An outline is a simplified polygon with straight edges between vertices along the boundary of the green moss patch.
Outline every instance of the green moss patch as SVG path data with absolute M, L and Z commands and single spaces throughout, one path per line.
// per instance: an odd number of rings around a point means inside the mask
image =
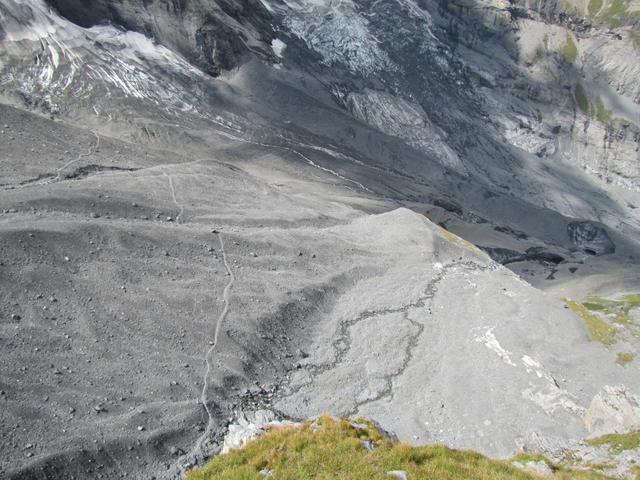
M 567 62 L 571 63 L 575 62 L 578 56 L 578 49 L 571 35 L 567 35 L 566 39 L 566 43 L 561 52 L 563 57 Z
M 611 0 L 600 16 L 601 20 L 612 27 L 618 27 L 628 23 L 631 21 L 631 16 L 628 11 L 629 5 L 629 0 Z
M 580 83 L 576 83 L 574 90 L 573 97 L 575 101 L 578 106 L 585 114 L 590 115 L 591 109 L 589 100 L 587 95 L 583 87 Z
M 598 296 L 589 296 L 583 305 L 588 309 L 592 311 L 598 311 L 605 314 L 614 316 L 617 323 L 628 325 L 632 324 L 631 322 L 629 314 L 632 309 L 640 308 L 640 294 L 627 294 L 615 299 L 606 298 Z
M 626 450 L 631 450 L 640 448 L 640 431 L 623 434 L 610 434 L 588 440 L 587 443 L 593 446 L 608 446 L 610 450 L 619 453 Z
M 616 328 L 612 326 L 587 309 L 583 304 L 570 300 L 566 300 L 566 304 L 570 310 L 583 319 L 589 333 L 590 338 L 603 344 L 609 346 L 615 343 L 617 339 L 617 332 Z
M 617 358 L 616 363 L 617 363 L 622 366 L 626 366 L 627 365 L 633 361 L 635 357 L 632 353 L 622 352 L 618 352 L 617 354 Z
M 588 5 L 588 9 L 589 15 L 593 17 L 594 16 L 598 14 L 602 8 L 603 4 L 603 0 L 590 0 L 589 4 Z

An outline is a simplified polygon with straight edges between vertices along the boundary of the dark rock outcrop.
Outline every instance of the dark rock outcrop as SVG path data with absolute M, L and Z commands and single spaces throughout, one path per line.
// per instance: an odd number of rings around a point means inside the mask
M 571 222 L 567 227 L 568 235 L 571 242 L 576 248 L 590 255 L 600 255 L 615 253 L 615 245 L 604 228 L 597 225 L 592 222 L 584 221 Z
M 149 36 L 171 49 L 178 51 L 190 61 L 206 72 L 214 76 L 238 66 L 250 51 L 269 56 L 268 50 L 254 47 L 261 40 L 270 43 L 272 31 L 270 14 L 258 0 L 198 0 L 194 1 L 180 0 L 125 0 L 118 2 L 103 0 L 88 2 L 80 0 L 47 0 L 64 17 L 85 28 L 108 23 Z
M 565 259 L 562 255 L 544 250 L 542 247 L 530 247 L 525 252 L 521 252 L 507 248 L 478 246 L 485 252 L 495 261 L 504 265 L 507 265 L 513 263 L 527 261 L 535 261 L 546 264 L 558 264 L 564 261 Z

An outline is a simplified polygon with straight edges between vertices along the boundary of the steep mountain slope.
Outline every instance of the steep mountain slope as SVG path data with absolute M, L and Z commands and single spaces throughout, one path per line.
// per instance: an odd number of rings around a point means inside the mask
M 471 447 L 493 455 L 507 455 L 523 447 L 545 451 L 571 448 L 585 436 L 640 428 L 637 309 L 600 301 L 592 312 L 581 304 L 590 294 L 612 298 L 640 291 L 640 190 L 637 2 L 372 1 L 124 1 L 4 0 L 0 4 L 0 279 L 1 399 L 2 475 L 12 478 L 173 478 L 215 452 L 227 425 L 239 411 L 267 406 L 282 415 L 303 418 L 321 413 L 370 416 L 405 440 Z

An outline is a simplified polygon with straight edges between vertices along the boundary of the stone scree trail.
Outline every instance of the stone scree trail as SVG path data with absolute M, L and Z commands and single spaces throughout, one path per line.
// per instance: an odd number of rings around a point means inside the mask
M 188 468 L 195 463 L 202 449 L 203 444 L 209 436 L 213 428 L 214 419 L 209 406 L 209 399 L 207 394 L 209 385 L 209 377 L 211 369 L 212 356 L 218 344 L 219 334 L 220 330 L 229 310 L 229 293 L 235 281 L 235 277 L 231 269 L 227 259 L 227 255 L 222 234 L 215 229 L 214 232 L 218 238 L 225 268 L 230 279 L 223 291 L 224 308 L 218 317 L 215 326 L 213 339 L 210 343 L 210 347 L 205 354 L 204 361 L 206 366 L 203 378 L 203 385 L 200 397 L 200 402 L 206 411 L 208 419 L 206 428 L 191 450 L 186 456 L 186 461 L 181 461 L 181 466 Z M 177 196 L 172 176 L 162 169 L 163 175 L 167 177 L 171 195 L 173 201 L 179 209 L 179 212 L 175 219 L 177 224 L 180 224 L 180 218 L 184 212 L 184 206 L 178 202 Z
M 213 428 L 214 419 L 209 406 L 209 399 L 207 393 L 209 385 L 209 377 L 211 370 L 212 356 L 218 343 L 219 335 L 222 325 L 229 311 L 229 293 L 235 281 L 235 277 L 228 262 L 222 234 L 216 231 L 220 245 L 223 261 L 228 275 L 230 279 L 224 289 L 223 294 L 224 307 L 216 322 L 213 339 L 210 343 L 210 346 L 206 353 L 204 358 L 206 366 L 205 372 L 203 378 L 203 386 L 200 397 L 200 402 L 203 406 L 208 416 L 208 422 L 203 434 L 199 437 L 191 451 L 186 456 L 188 462 L 182 462 L 192 465 L 201 452 L 202 446 L 210 434 Z

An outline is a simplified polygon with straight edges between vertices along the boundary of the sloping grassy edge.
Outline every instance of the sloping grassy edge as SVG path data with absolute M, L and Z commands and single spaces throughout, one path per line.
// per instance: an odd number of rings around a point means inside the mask
M 264 435 L 248 443 L 245 447 L 215 457 L 205 466 L 187 473 L 186 480 L 262 480 L 266 478 L 281 480 L 334 480 L 338 479 L 361 480 L 390 480 L 388 472 L 396 470 L 404 471 L 410 480 L 427 479 L 450 480 L 531 480 L 540 479 L 535 474 L 523 471 L 512 465 L 512 460 L 493 460 L 475 452 L 455 450 L 442 446 L 415 447 L 387 438 L 370 422 L 359 419 L 357 425 L 347 420 L 340 420 L 325 416 L 297 427 L 272 428 Z M 600 480 L 609 478 L 594 472 L 578 471 L 555 467 L 553 479 Z M 518 461 L 526 460 L 517 456 Z
M 618 453 L 627 450 L 631 450 L 640 448 L 640 431 L 633 432 L 622 434 L 609 434 L 599 437 L 587 440 L 587 444 L 594 446 L 608 446 L 611 451 Z
M 589 309 L 580 303 L 567 299 L 565 302 L 568 308 L 574 313 L 584 320 L 587 329 L 592 340 L 597 341 L 607 346 L 613 345 L 617 340 L 617 332 L 616 328 L 612 326 L 589 311 Z

